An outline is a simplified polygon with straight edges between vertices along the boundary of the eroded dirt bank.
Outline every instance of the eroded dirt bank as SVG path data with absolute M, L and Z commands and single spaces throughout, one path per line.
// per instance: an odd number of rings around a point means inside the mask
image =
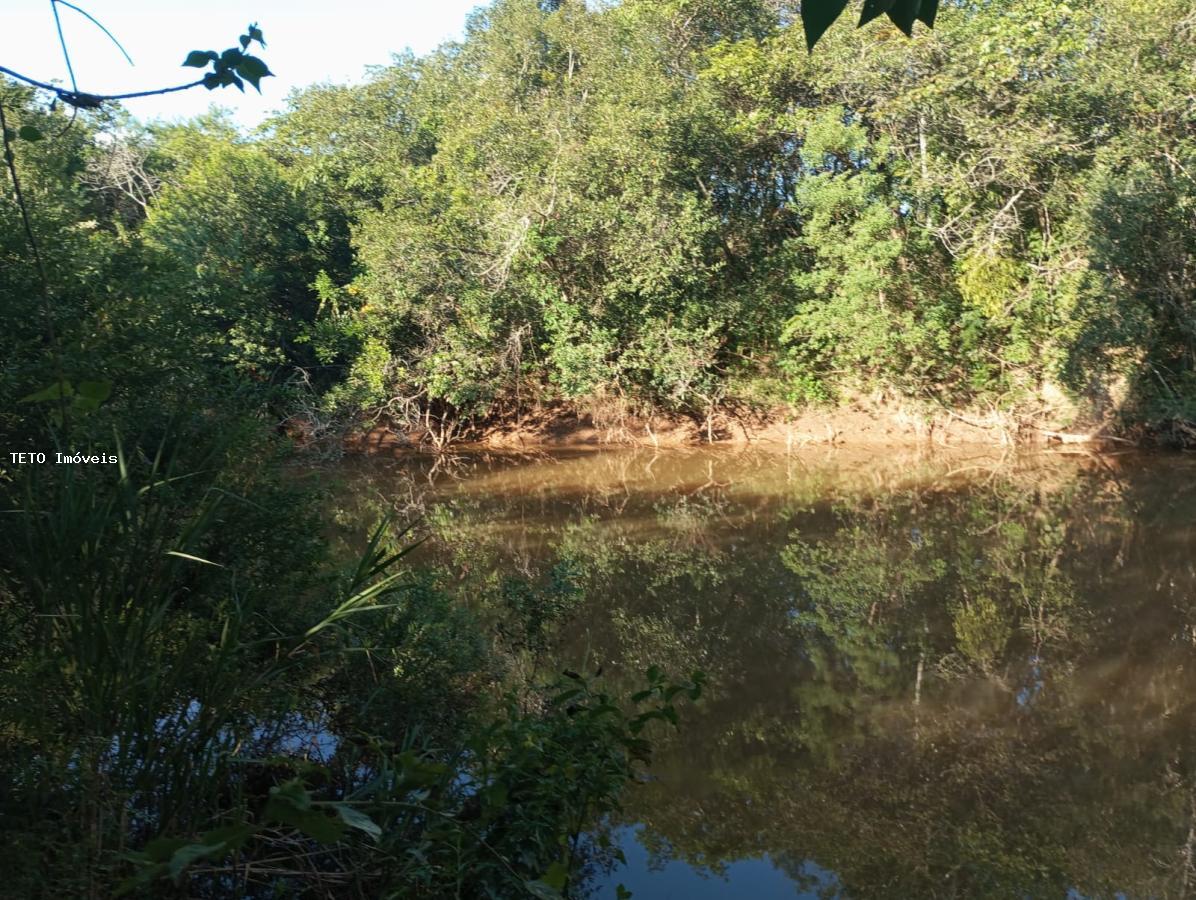
M 707 419 L 678 417 L 597 416 L 561 405 L 542 407 L 516 418 L 464 433 L 452 441 L 453 446 L 512 450 L 620 446 L 682 447 L 704 445 L 751 446 L 789 450 L 815 445 L 848 446 L 864 448 L 930 446 L 944 447 L 1073 444 L 1092 446 L 1126 446 L 1140 443 L 1139 437 L 1112 434 L 1098 425 L 1070 424 L 993 412 L 947 411 L 926 412 L 900 405 L 859 402 L 831 409 L 810 409 L 796 413 L 786 410 L 743 414 L 719 412 Z M 347 451 L 389 454 L 416 450 L 443 449 L 444 443 L 433 430 L 379 425 L 352 433 L 344 438 Z

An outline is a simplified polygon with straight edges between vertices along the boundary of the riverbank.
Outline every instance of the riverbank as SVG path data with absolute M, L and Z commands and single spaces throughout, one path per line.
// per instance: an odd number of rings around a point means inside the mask
M 517 417 L 480 426 L 451 443 L 457 447 L 508 450 L 647 446 L 673 448 L 707 445 L 744 446 L 790 450 L 811 446 L 848 446 L 866 448 L 933 446 L 940 447 L 999 447 L 1073 444 L 1091 447 L 1116 446 L 1146 446 L 1157 442 L 1146 427 L 1130 433 L 1113 431 L 1107 424 L 1069 421 L 1057 417 L 996 411 L 931 409 L 910 404 L 862 399 L 831 408 L 752 410 L 718 410 L 707 418 L 663 415 L 643 416 L 595 413 L 564 404 L 545 404 Z M 343 438 L 349 452 L 390 454 L 438 447 L 437 435 L 430 429 L 406 427 L 389 422 L 355 432 Z

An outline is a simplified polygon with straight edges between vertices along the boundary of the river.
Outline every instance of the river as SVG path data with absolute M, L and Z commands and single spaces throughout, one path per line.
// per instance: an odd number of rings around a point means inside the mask
M 856 452 L 841 449 L 799 454 L 722 451 L 608 451 L 526 456 L 465 455 L 452 462 L 359 459 L 344 463 L 346 524 L 383 511 L 423 515 L 434 535 L 414 563 L 444 567 L 461 583 L 492 590 L 506 574 L 559 587 L 568 607 L 542 650 L 549 666 L 598 671 L 619 690 L 635 690 L 650 664 L 676 675 L 705 671 L 709 688 L 698 704 L 682 706 L 679 731 L 660 730 L 652 769 L 628 792 L 622 813 L 594 826 L 593 839 L 623 850 L 624 866 L 595 851 L 585 884 L 593 897 L 614 897 L 620 883 L 640 899 L 723 897 L 1169 897 L 1196 894 L 1196 459 L 1190 456 Z

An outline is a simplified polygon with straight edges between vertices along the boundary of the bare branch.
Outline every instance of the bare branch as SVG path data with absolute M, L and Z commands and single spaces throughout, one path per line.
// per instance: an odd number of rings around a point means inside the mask
M 50 0 L 58 36 L 63 53 L 68 75 L 71 81 L 72 91 L 77 93 L 78 87 L 69 52 L 64 35 L 58 10 L 56 0 Z
M 60 4 L 80 14 L 86 18 L 99 28 L 112 42 L 122 54 L 131 66 L 135 65 L 130 55 L 110 31 L 100 22 L 85 10 L 65 0 L 50 0 L 55 5 Z M 55 17 L 57 22 L 57 12 L 55 9 Z M 60 39 L 61 37 L 61 27 L 59 26 Z
M 65 103 L 80 108 L 98 108 L 103 102 L 121 100 L 179 92 L 203 85 L 203 79 L 180 85 L 165 88 L 117 94 L 94 94 L 70 90 L 31 78 L 1 65 L 0 72 L 34 87 L 52 92 Z

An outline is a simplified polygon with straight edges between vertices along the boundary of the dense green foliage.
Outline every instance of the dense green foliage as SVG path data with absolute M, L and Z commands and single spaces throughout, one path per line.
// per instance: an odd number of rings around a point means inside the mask
M 718 654 L 675 638 L 685 627 L 632 610 L 614 610 L 639 682 L 547 673 L 549 650 L 574 611 L 605 582 L 645 578 L 648 596 L 728 583 L 724 557 L 665 542 L 641 541 L 619 556 L 575 522 L 551 568 L 510 578 L 478 555 L 479 584 L 442 569 L 410 570 L 386 517 L 355 567 L 329 549 L 319 490 L 289 467 L 283 426 L 318 434 L 386 420 L 442 444 L 550 403 L 601 417 L 660 411 L 713 422 L 718 415 L 885 394 L 928 410 L 983 405 L 1028 422 L 1042 414 L 1137 426 L 1190 442 L 1196 417 L 1196 144 L 1192 104 L 1196 22 L 1185 0 L 1098 0 L 1079 9 L 1049 0 L 950 3 L 910 42 L 883 26 L 829 30 L 812 56 L 788 6 L 766 0 L 630 0 L 608 4 L 499 0 L 472 17 L 464 39 L 423 57 L 402 56 L 358 86 L 314 86 L 251 137 L 216 113 L 184 125 L 142 124 L 78 91 L 0 81 L 7 184 L 0 210 L 0 721 L 2 890 L 21 896 L 101 896 L 123 882 L 128 892 L 551 897 L 574 889 L 585 866 L 612 855 L 591 826 L 611 812 L 649 749 L 640 732 L 701 691 L 701 677 L 673 685 L 651 663 L 698 672 Z M 964 537 L 948 557 L 878 552 L 875 521 L 846 520 L 829 545 L 796 540 L 775 562 L 801 581 L 810 608 L 781 623 L 849 654 L 860 677 L 895 666 L 874 598 L 903 607 L 943 573 L 971 584 L 952 609 L 952 661 L 986 672 L 998 663 L 1016 624 L 992 599 L 993 584 L 966 571 Z M 187 57 L 205 87 L 256 85 L 270 73 L 248 50 L 255 28 L 233 49 Z M 1049 536 L 1004 533 L 1010 570 L 1054 553 Z M 1067 603 L 1068 584 L 1043 564 L 1021 586 L 1045 603 Z M 486 548 L 441 509 L 431 529 L 466 553 Z M 668 514 L 699 545 L 700 497 Z M 867 4 L 912 27 L 918 3 Z M 53 465 L 54 453 L 111 456 L 113 462 Z M 47 453 L 46 467 L 12 454 Z
M 552 625 L 541 616 L 509 616 L 499 639 L 429 576 L 401 569 L 383 523 L 354 569 L 328 568 L 311 492 L 288 484 L 241 439 L 197 459 L 187 447 L 210 439 L 171 432 L 154 459 L 120 463 L 108 477 L 66 466 L 66 474 L 18 475 L 0 535 L 5 571 L 0 587 L 0 699 L 5 897 L 167 893 L 172 882 L 197 896 L 559 896 L 582 863 L 600 850 L 580 840 L 592 817 L 617 808 L 621 789 L 651 750 L 642 730 L 655 719 L 677 722 L 676 695 L 698 696 L 701 681 L 675 686 L 651 670 L 645 690 L 619 703 L 576 672 L 547 685 L 543 669 L 514 677 L 526 638 Z
M 707 420 L 713 413 L 885 395 L 924 410 L 973 406 L 1005 412 L 1011 422 L 1153 424 L 1174 438 L 1191 434 L 1196 333 L 1193 323 L 1193 21 L 1182 0 L 1110 0 L 1080 8 L 1052 2 L 951 3 L 910 42 L 883 25 L 830 29 L 812 55 L 783 4 L 631 1 L 610 6 L 506 0 L 475 13 L 464 40 L 421 58 L 403 55 L 358 87 L 320 86 L 303 91 L 252 140 L 213 118 L 173 129 L 96 119 L 56 140 L 20 148 L 44 227 L 70 227 L 49 261 L 78 300 L 58 325 L 74 340 L 72 318 L 104 296 L 103 326 L 78 337 L 91 343 L 119 340 L 128 359 L 150 371 L 156 348 L 135 347 L 147 303 L 181 344 L 229 362 L 233 380 L 292 384 L 289 413 L 317 431 L 384 418 L 442 442 L 550 401 L 594 413 L 665 411 Z M 43 368 L 10 365 L 5 375 L 23 393 L 54 381 Z M 18 355 L 48 323 L 22 313 L 14 325 Z M 14 118 L 54 134 L 62 124 L 29 106 Z M 6 266 L 7 290 L 29 290 L 29 266 Z M 9 255 L 22 252 L 13 219 L 4 226 Z
M 464 42 L 422 59 L 401 58 L 361 88 L 321 87 L 302 92 L 265 138 L 297 185 L 317 196 L 322 223 L 349 241 L 347 270 L 328 268 L 327 303 L 312 330 L 312 348 L 349 371 L 324 401 L 332 408 L 385 410 L 398 420 L 480 421 L 543 399 L 563 399 L 593 410 L 610 403 L 702 414 L 719 405 L 835 399 L 878 390 L 934 406 L 995 405 L 1028 418 L 1054 404 L 1068 415 L 1137 422 L 1191 417 L 1193 342 L 1192 20 L 1184 3 L 1138 0 L 1073 7 L 1052 2 L 953 4 L 941 11 L 935 30 L 906 43 L 884 28 L 831 31 L 812 55 L 771 3 L 630 3 L 594 10 L 569 2 L 550 12 L 531 2 L 502 2 L 476 16 Z
M 311 210 L 314 205 L 264 144 L 243 140 L 217 115 L 187 126 L 142 127 L 108 110 L 66 115 L 23 86 L 1 84 L 8 186 L 0 210 L 0 331 L 3 458 L 0 463 L 0 815 L 3 897 L 191 896 L 561 896 L 570 892 L 585 864 L 616 855 L 586 836 L 593 820 L 618 808 L 622 790 L 650 757 L 646 726 L 677 721 L 679 694 L 697 699 L 701 677 L 677 685 L 652 668 L 636 693 L 611 696 L 595 676 L 548 671 L 534 653 L 568 611 L 568 593 L 555 600 L 514 581 L 471 609 L 452 598 L 435 576 L 405 567 L 411 537 L 384 518 L 363 552 L 329 553 L 321 489 L 296 471 L 274 426 L 308 397 L 286 381 L 297 365 L 315 368 L 318 358 L 305 345 L 336 293 L 327 274 L 345 245 Z M 484 614 L 518 597 L 498 630 Z

